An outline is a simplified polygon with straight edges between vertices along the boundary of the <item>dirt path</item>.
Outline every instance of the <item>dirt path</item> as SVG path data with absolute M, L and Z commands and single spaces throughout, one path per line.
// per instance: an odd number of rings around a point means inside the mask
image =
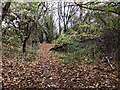
M 21 89 L 30 88 L 28 89 L 32 88 L 32 90 L 35 90 L 39 88 L 66 88 L 69 90 L 71 90 L 71 88 L 84 88 L 89 87 L 93 88 L 104 87 L 109 87 L 113 88 L 117 87 L 118 83 L 118 80 L 116 72 L 108 72 L 97 69 L 98 66 L 96 64 L 92 64 L 76 65 L 75 66 L 71 68 L 67 68 L 67 67 L 62 65 L 62 63 L 61 63 L 54 58 L 49 51 L 49 50 L 52 46 L 52 45 L 47 43 L 44 43 L 40 44 L 40 58 L 39 56 L 38 60 L 32 61 L 25 63 L 24 64 L 19 62 L 16 60 L 10 60 L 6 57 L 3 58 L 3 87 L 9 89 L 14 89 L 18 90 L 19 87 Z M 105 64 L 100 64 L 103 69 L 105 69 L 107 68 Z M 34 88 L 36 89 L 33 89 Z
M 41 88 L 54 87 L 58 88 L 61 87 L 61 82 L 62 84 L 61 80 L 62 76 L 61 71 L 62 73 L 62 67 L 60 63 L 61 62 L 56 61 L 54 57 L 52 57 L 49 51 L 49 50 L 52 46 L 52 45 L 47 43 L 43 43 L 41 44 L 40 45 L 40 58 L 39 56 L 38 60 L 33 61 L 26 63 L 23 64 L 13 60 L 9 60 L 8 58 L 4 58 L 3 67 L 3 87 L 6 88 L 35 88 L 33 87 L 37 88 Z
M 61 86 L 60 83 L 59 79 L 61 78 L 61 74 L 62 70 L 61 67 L 62 69 L 60 62 L 59 63 L 56 59 L 55 61 L 55 58 L 52 57 L 50 52 L 49 49 L 52 48 L 52 45 L 48 43 L 43 43 L 41 44 L 40 45 L 40 59 L 39 63 L 41 63 L 43 67 L 44 71 L 43 74 L 45 75 L 44 79 L 45 77 L 45 81 L 46 87 L 60 87 Z

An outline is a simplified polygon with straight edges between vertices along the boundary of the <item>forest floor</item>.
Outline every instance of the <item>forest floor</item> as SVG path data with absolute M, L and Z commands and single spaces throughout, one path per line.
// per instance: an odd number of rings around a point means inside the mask
M 3 64 L 2 66 L 3 70 L 2 74 L 3 82 L 3 88 L 6 89 L 12 89 L 18 90 L 20 87 L 20 90 L 23 89 L 27 89 L 32 88 L 32 90 L 36 90 L 39 88 L 43 89 L 46 88 L 57 88 L 62 89 L 64 90 L 65 88 L 69 90 L 73 90 L 72 88 L 76 88 L 75 90 L 81 88 L 117 88 L 118 86 L 118 80 L 119 82 L 117 70 L 111 71 L 108 64 L 104 62 L 100 62 L 96 61 L 96 63 L 86 64 L 76 65 L 72 67 L 68 67 L 63 64 L 58 60 L 54 57 L 52 55 L 50 51 L 49 50 L 52 46 L 52 45 L 47 43 L 43 43 L 41 44 L 40 45 L 40 55 L 38 59 L 37 60 L 33 60 L 28 62 L 22 63 L 16 60 L 11 60 L 8 58 L 3 56 Z

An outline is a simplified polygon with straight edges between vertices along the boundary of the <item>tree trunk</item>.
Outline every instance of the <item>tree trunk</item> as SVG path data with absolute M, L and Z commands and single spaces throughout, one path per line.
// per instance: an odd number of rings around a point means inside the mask
M 3 8 L 2 19 L 2 21 L 7 14 L 11 4 L 11 0 L 8 0 Z
M 25 53 L 26 51 L 26 46 L 28 38 L 29 37 L 25 38 L 24 42 L 23 40 L 22 52 Z
M 61 35 L 61 30 L 62 32 L 61 25 L 61 15 L 62 9 L 61 2 L 58 2 L 58 12 L 59 20 L 58 18 L 59 24 L 59 35 Z
M 43 32 L 41 31 L 39 31 L 39 40 L 41 44 L 43 41 Z
M 66 16 L 65 12 L 66 8 L 65 10 L 65 5 L 66 5 L 64 1 L 64 10 L 63 14 L 64 14 L 63 20 L 64 26 L 64 33 L 66 33 L 67 32 L 66 27 L 66 18 L 65 14 Z

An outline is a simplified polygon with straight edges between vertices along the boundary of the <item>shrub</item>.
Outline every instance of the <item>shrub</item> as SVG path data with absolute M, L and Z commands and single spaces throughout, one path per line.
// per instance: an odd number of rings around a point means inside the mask
M 96 59 L 98 59 L 101 55 L 101 54 L 95 43 L 89 42 L 84 43 L 82 42 L 77 42 L 74 34 L 70 36 L 71 35 L 64 34 L 60 36 L 57 40 L 52 43 L 57 44 L 61 44 L 65 43 L 69 44 L 67 46 L 67 51 L 65 52 L 55 52 L 56 56 L 58 56 L 63 62 L 64 63 L 68 65 L 73 65 L 77 63 L 79 64 L 80 63 L 88 63 L 92 62 Z

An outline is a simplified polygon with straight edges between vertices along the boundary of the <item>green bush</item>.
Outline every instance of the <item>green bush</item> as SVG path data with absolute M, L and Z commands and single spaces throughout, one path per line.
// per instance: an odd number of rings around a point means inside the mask
M 60 35 L 58 39 L 53 41 L 53 44 L 60 44 L 60 45 L 64 43 L 65 44 L 71 44 L 73 40 L 73 38 L 69 35 L 65 34 L 61 34 L 63 35 Z
M 73 65 L 77 63 L 77 64 L 82 63 L 88 63 L 92 62 L 97 59 L 101 56 L 101 54 L 99 50 L 95 44 L 95 43 L 90 42 L 84 43 L 80 42 L 82 43 L 76 41 L 75 38 L 75 36 L 73 35 L 69 36 L 71 35 L 69 35 L 64 34 L 60 36 L 57 40 L 52 43 L 56 44 L 60 44 L 67 43 L 67 51 L 65 52 L 55 52 L 56 56 L 58 56 L 63 62 L 64 63 L 68 65 Z

